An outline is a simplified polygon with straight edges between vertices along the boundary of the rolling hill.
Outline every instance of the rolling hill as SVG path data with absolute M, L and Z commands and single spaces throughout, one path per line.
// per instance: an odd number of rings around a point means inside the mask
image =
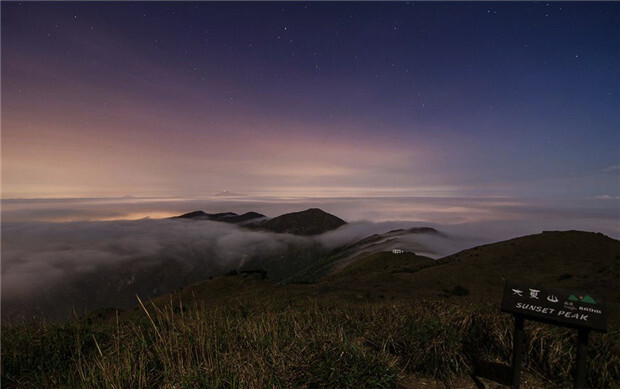
M 605 296 L 612 312 L 609 320 L 617 320 L 620 298 L 619 284 L 620 242 L 599 233 L 575 231 L 558 231 L 536 234 L 471 248 L 437 260 L 413 253 L 396 254 L 390 251 L 363 250 L 386 237 L 373 236 L 351 245 L 332 251 L 279 284 L 271 280 L 249 280 L 241 276 L 221 277 L 191 285 L 168 297 L 190 304 L 197 302 L 212 302 L 225 303 L 244 296 L 268 294 L 270 300 L 290 299 L 294 296 L 318 296 L 349 299 L 396 299 L 409 300 L 458 298 L 464 301 L 499 304 L 506 280 L 526 282 L 541 286 L 589 292 Z
M 617 304 L 620 299 L 619 282 L 620 242 L 602 234 L 577 231 L 556 231 L 527 236 L 468 249 L 435 261 L 422 257 L 409 255 L 410 261 L 403 254 L 397 255 L 387 252 L 377 253 L 361 258 L 342 270 L 323 279 L 322 283 L 334 285 L 343 293 L 366 293 L 369 284 L 388 296 L 428 298 L 447 297 L 454 288 L 461 287 L 470 291 L 466 299 L 480 301 L 499 301 L 506 280 L 526 282 L 548 287 L 586 291 L 606 296 L 609 301 Z
M 274 218 L 261 224 L 260 228 L 264 230 L 279 233 L 288 233 L 298 235 L 317 235 L 329 231 L 334 230 L 346 224 L 344 220 L 323 211 L 317 208 L 313 208 L 303 211 L 285 214 Z

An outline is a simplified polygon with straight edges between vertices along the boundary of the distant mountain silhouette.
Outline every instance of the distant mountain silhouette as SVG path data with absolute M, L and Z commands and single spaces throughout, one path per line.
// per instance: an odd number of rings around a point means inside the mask
M 242 215 L 231 212 L 212 214 L 206 213 L 200 210 L 187 213 L 173 218 L 200 220 L 206 220 L 248 225 L 251 224 L 253 228 L 280 233 L 288 233 L 298 235 L 316 235 L 336 229 L 346 224 L 344 220 L 323 211 L 317 208 L 313 208 L 303 211 L 285 214 L 266 221 L 261 220 L 267 216 L 254 212 L 248 212 Z
M 255 220 L 266 218 L 266 216 L 262 214 L 255 212 L 248 212 L 241 215 L 233 216 L 229 216 L 219 221 L 222 221 L 232 223 L 243 223 L 251 221 L 257 221 Z
M 204 212 L 200 210 L 191 212 L 178 216 L 172 217 L 173 218 L 196 219 L 203 219 L 210 220 L 211 215 Z
M 299 235 L 316 235 L 336 229 L 346 224 L 344 220 L 323 211 L 317 208 L 312 208 L 304 211 L 285 214 L 267 221 L 260 225 L 260 229 L 280 233 L 287 233 Z
M 239 224 L 237 223 L 244 223 L 255 220 L 265 218 L 266 216 L 259 213 L 253 212 L 248 212 L 242 215 L 231 212 L 218 213 L 214 214 L 209 214 L 202 211 L 198 210 L 178 216 L 172 218 L 178 218 L 200 220 L 206 220 L 223 222 Z

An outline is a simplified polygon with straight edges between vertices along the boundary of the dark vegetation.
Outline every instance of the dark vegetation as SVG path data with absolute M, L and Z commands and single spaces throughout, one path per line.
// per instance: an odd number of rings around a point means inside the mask
M 469 290 L 461 285 L 456 285 L 453 289 L 449 290 L 450 289 L 443 289 L 444 293 L 448 296 L 452 295 L 457 296 L 465 296 L 469 295 Z
M 505 382 L 510 356 L 512 323 L 511 316 L 499 313 L 493 304 L 481 305 L 426 300 L 390 302 L 346 301 L 327 299 L 300 299 L 287 303 L 263 300 L 257 297 L 221 307 L 198 306 L 178 309 L 180 303 L 171 301 L 163 305 L 146 305 L 134 319 L 105 322 L 78 322 L 59 324 L 24 326 L 7 325 L 3 328 L 2 387 L 98 387 L 137 388 L 170 387 L 259 388 L 268 387 L 389 388 L 408 383 L 414 387 L 423 380 L 434 382 L 438 386 L 461 386 L 471 374 L 479 375 L 492 364 L 502 367 L 494 372 Z M 571 383 L 576 351 L 574 331 L 528 321 L 523 380 L 524 387 L 569 387 Z M 616 327 L 611 333 L 591 336 L 588 382 L 591 387 L 617 387 L 620 380 L 620 335 Z
M 619 287 L 620 242 L 600 234 L 572 231 L 544 233 L 469 249 L 437 261 L 411 253 L 395 254 L 389 252 L 357 253 L 351 245 L 318 258 L 316 263 L 296 275 L 299 282 L 284 285 L 265 278 L 264 269 L 250 268 L 185 287 L 124 312 L 105 308 L 69 323 L 32 324 L 2 323 L 2 387 L 95 387 L 260 388 L 265 387 L 304 388 L 357 388 L 478 387 L 474 380 L 490 380 L 496 384 L 507 383 L 511 353 L 513 316 L 498 311 L 505 280 L 525 282 L 564 289 L 582 290 L 606 296 L 609 315 L 608 334 L 591 333 L 589 351 L 588 386 L 595 388 L 620 388 L 620 292 Z M 576 355 L 576 330 L 527 321 L 525 355 L 522 388 L 570 387 Z

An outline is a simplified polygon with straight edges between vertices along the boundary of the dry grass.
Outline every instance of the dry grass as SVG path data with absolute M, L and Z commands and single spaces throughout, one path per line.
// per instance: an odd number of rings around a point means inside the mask
M 486 362 L 509 365 L 512 339 L 512 316 L 499 313 L 494 306 L 461 306 L 447 302 L 347 302 L 343 300 L 317 300 L 305 299 L 289 304 L 243 301 L 222 308 L 198 306 L 188 309 L 172 302 L 160 309 L 151 304 L 143 304 L 144 316 L 137 320 L 107 324 L 68 323 L 31 326 L 23 325 L 5 325 L 2 329 L 2 387 L 173 388 L 262 388 L 271 387 L 294 388 L 394 388 L 400 377 L 414 375 L 449 382 L 472 373 Z M 524 371 L 537 377 L 549 387 L 570 386 L 575 358 L 575 336 L 573 331 L 551 326 L 527 322 Z M 608 334 L 591 335 L 588 382 L 593 387 L 620 387 L 620 334 L 615 328 Z

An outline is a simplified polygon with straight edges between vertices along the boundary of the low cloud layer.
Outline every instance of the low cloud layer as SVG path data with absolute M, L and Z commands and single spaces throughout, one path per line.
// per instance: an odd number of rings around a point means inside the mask
M 107 306 L 127 308 L 135 305 L 135 293 L 148 298 L 241 266 L 248 261 L 279 258 L 293 252 L 306 252 L 317 249 L 326 250 L 355 242 L 372 234 L 423 226 L 435 227 L 442 235 L 411 234 L 399 237 L 394 246 L 438 258 L 470 247 L 548 230 L 575 229 L 605 233 L 615 238 L 619 237 L 617 208 L 606 205 L 610 200 L 588 203 L 588 207 L 577 207 L 570 203 L 549 205 L 502 200 L 430 199 L 395 198 L 387 200 L 371 199 L 271 200 L 244 199 L 205 201 L 191 200 L 94 199 L 72 200 L 21 200 L 3 201 L 2 248 L 2 318 L 44 316 L 57 318 L 65 316 L 73 307 L 78 315 L 89 309 Z M 230 224 L 206 221 L 154 219 L 101 221 L 92 220 L 125 215 L 129 211 L 148 214 L 162 212 L 176 214 L 200 208 L 208 212 L 234 211 L 239 213 L 257 211 L 271 216 L 316 206 L 351 222 L 344 227 L 315 237 L 303 237 L 244 229 Z M 47 218 L 58 221 L 86 218 L 91 221 L 51 222 Z M 366 217 L 372 221 L 355 221 Z M 391 216 L 397 221 L 384 221 Z
M 54 304 L 70 303 L 80 310 L 104 305 L 125 306 L 134 302 L 133 294 L 153 295 L 178 288 L 189 282 L 193 282 L 224 271 L 240 267 L 249 258 L 276 255 L 292 247 L 310 244 L 307 239 L 293 236 L 243 230 L 233 225 L 206 221 L 170 220 L 139 220 L 135 221 L 49 223 L 4 223 L 2 227 L 2 292 L 3 316 L 20 313 L 28 315 L 40 313 L 58 316 L 65 308 Z
M 411 223 L 385 223 L 355 222 L 335 231 L 315 237 L 303 237 L 244 229 L 234 225 L 209 221 L 144 219 L 132 221 L 47 223 L 43 222 L 9 222 L 2 225 L 2 305 L 4 318 L 37 316 L 62 317 L 73 309 L 80 315 L 86 310 L 104 306 L 127 307 L 135 305 L 135 293 L 145 297 L 158 295 L 230 270 L 241 268 L 247 261 L 278 258 L 288 253 L 320 249 L 326 250 L 354 242 L 374 233 L 382 233 L 394 228 L 411 227 Z
M 309 239 L 295 236 L 243 230 L 233 225 L 206 221 L 170 220 L 139 220 L 132 221 L 49 223 L 4 223 L 2 227 L 2 291 L 3 315 L 15 313 L 34 314 L 38 312 L 58 315 L 65 307 L 53 307 L 54 303 L 69 303 L 80 309 L 106 305 L 126 305 L 134 303 L 133 294 L 153 295 L 178 288 L 188 283 L 241 266 L 250 258 L 278 255 L 293 246 L 310 245 Z

